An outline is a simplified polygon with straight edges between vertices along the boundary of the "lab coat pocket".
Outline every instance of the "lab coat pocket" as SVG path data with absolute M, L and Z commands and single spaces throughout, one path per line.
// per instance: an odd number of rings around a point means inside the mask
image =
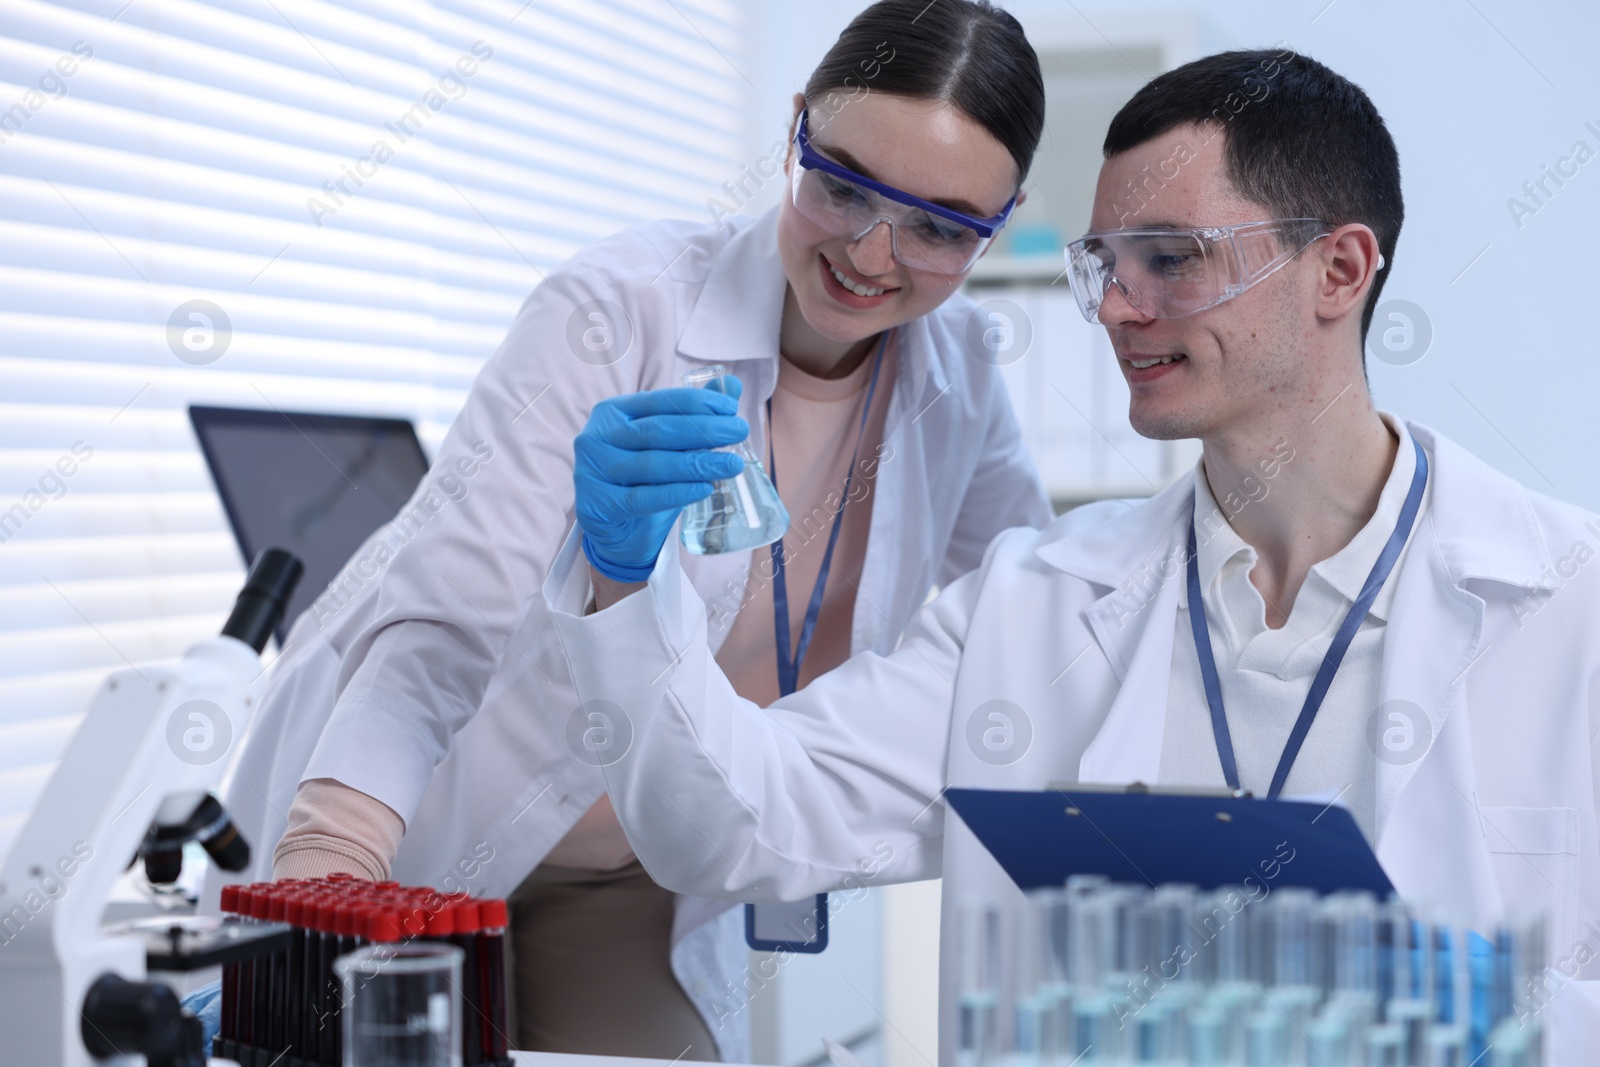
M 1569 953 L 1576 940 L 1578 888 L 1578 812 L 1573 808 L 1483 807 L 1481 812 L 1483 828 L 1507 917 L 1533 912 L 1545 916 L 1549 925 L 1549 946 L 1556 959 Z

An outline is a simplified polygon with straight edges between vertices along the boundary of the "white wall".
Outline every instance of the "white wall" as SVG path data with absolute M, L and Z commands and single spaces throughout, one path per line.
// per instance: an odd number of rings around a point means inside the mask
M 1212 48 L 1267 46 L 1280 40 L 1344 73 L 1372 95 L 1400 146 L 1408 215 L 1384 299 L 1410 301 L 1422 309 L 1432 327 L 1432 343 L 1421 359 L 1403 366 L 1368 360 L 1378 404 L 1433 426 L 1529 487 L 1600 510 L 1600 470 L 1590 459 L 1592 398 L 1600 394 L 1600 368 L 1589 311 L 1596 306 L 1593 281 L 1580 270 L 1589 262 L 1588 240 L 1600 222 L 1600 71 L 1593 59 L 1600 32 L 1600 5 L 1579 0 L 1438 2 L 1210 0 L 1183 6 L 1127 0 L 1018 0 L 1007 4 L 1034 36 L 1066 31 L 1089 36 L 1112 23 L 1179 12 L 1200 14 Z M 757 87 L 749 132 L 752 159 L 761 157 L 788 117 L 788 100 L 852 14 L 866 5 L 855 0 L 815 0 L 807 5 L 761 4 L 749 72 Z M 1581 140 L 1597 155 L 1518 227 L 1506 203 Z M 752 206 L 775 203 L 775 181 Z

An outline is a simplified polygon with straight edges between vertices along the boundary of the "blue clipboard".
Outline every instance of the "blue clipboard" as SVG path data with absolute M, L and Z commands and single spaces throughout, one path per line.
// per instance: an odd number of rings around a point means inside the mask
M 1348 810 L 1307 802 L 1155 791 L 1110 791 L 1102 787 L 1063 786 L 1036 793 L 950 788 L 945 795 L 950 805 L 1022 890 L 1062 885 L 1071 874 L 1097 874 L 1116 882 L 1141 884 L 1190 883 L 1205 889 L 1238 886 L 1248 877 L 1275 887 L 1296 886 L 1327 893 L 1342 890 L 1368 890 L 1383 898 L 1394 888 Z

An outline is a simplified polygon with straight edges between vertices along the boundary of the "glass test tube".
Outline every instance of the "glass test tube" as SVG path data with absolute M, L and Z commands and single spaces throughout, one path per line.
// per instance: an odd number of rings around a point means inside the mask
M 1288 1062 L 1289 1048 L 1289 1028 L 1286 1019 L 1271 1007 L 1263 1006 L 1251 1011 L 1247 1018 L 1244 1062 L 1247 1067 L 1283 1067 Z
M 1118 1002 L 1109 989 L 1110 978 L 1116 973 L 1118 942 L 1118 912 L 1125 890 L 1100 880 L 1069 880 L 1067 889 L 1072 957 L 1071 970 L 1074 982 L 1074 1032 L 1071 1054 L 1086 1063 L 1115 1063 L 1121 1054 L 1122 1034 L 1116 1010 Z
M 237 1033 L 238 987 L 240 965 L 237 961 L 222 965 L 221 1014 L 218 1037 L 225 1042 L 235 1041 Z M 221 889 L 220 909 L 224 916 L 232 915 L 237 916 L 239 908 L 239 896 L 241 888 L 238 884 L 226 884 Z
M 1329 922 L 1332 941 L 1332 960 L 1333 998 L 1350 1021 L 1352 1030 L 1358 1033 L 1377 1019 L 1376 902 L 1372 894 L 1360 892 L 1341 892 L 1328 895 L 1322 903 Z
M 967 901 L 958 906 L 956 918 L 957 987 L 956 1058 L 958 1067 L 985 1067 L 998 1061 L 1000 1041 L 998 1017 L 1002 981 L 1003 929 L 1001 907 L 992 901 Z
M 506 944 L 507 908 L 504 899 L 479 900 L 478 962 L 483 1001 L 488 1016 L 486 1024 L 482 1029 L 481 1039 L 485 1060 L 491 1063 L 499 1063 L 507 1058 L 509 1046 L 507 1033 Z
M 1435 1004 L 1429 993 L 1432 987 L 1432 954 L 1427 949 L 1430 932 L 1409 906 L 1395 896 L 1382 907 L 1382 939 L 1387 967 L 1387 982 L 1381 981 L 1387 997 L 1383 1015 L 1386 1021 L 1399 1027 L 1403 1035 L 1401 1061 L 1404 1067 L 1426 1067 L 1428 1029 L 1435 1017 Z
M 1073 990 L 1070 969 L 1070 918 L 1065 889 L 1046 889 L 1034 892 L 1033 899 L 1040 910 L 1047 945 L 1045 987 L 1051 1008 L 1050 1041 L 1054 1056 L 1064 1063 L 1071 1058 L 1067 1051 L 1072 1043 L 1073 1019 Z
M 1544 1045 L 1543 1012 L 1556 991 L 1554 983 L 1560 977 L 1547 967 L 1547 923 L 1544 915 L 1518 913 L 1507 919 L 1505 930 L 1509 953 L 1509 995 L 1506 1000 L 1509 1011 L 1505 1021 L 1525 1033 L 1527 1059 L 1529 1063 L 1543 1063 Z
M 1051 935 L 1052 909 L 1062 901 L 1061 891 L 1045 890 L 1028 894 L 1016 912 L 1015 920 L 1011 925 L 1011 1007 L 1012 1023 L 1007 1050 L 1011 1062 L 1021 1067 L 1051 1063 L 1065 1045 L 1059 1008 L 1063 982 Z

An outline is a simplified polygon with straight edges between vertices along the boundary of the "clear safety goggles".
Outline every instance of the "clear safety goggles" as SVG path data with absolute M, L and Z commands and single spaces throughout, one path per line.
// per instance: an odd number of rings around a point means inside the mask
M 794 136 L 798 165 L 792 168 L 791 193 L 794 206 L 812 222 L 835 237 L 858 242 L 880 223 L 889 223 L 894 259 L 908 267 L 946 274 L 961 274 L 968 270 L 1007 221 L 1016 204 L 1015 195 L 1000 213 L 990 218 L 973 217 L 872 180 L 820 155 L 809 143 L 806 112 L 801 111 Z
M 1066 247 L 1066 261 L 1072 290 L 1085 319 L 1095 323 L 1106 294 L 1113 284 L 1136 311 L 1153 318 L 1177 318 L 1200 312 L 1237 296 L 1272 275 L 1315 241 L 1332 233 L 1329 223 L 1319 219 L 1299 218 L 1258 221 L 1219 227 L 1180 229 L 1154 227 L 1090 232 Z

